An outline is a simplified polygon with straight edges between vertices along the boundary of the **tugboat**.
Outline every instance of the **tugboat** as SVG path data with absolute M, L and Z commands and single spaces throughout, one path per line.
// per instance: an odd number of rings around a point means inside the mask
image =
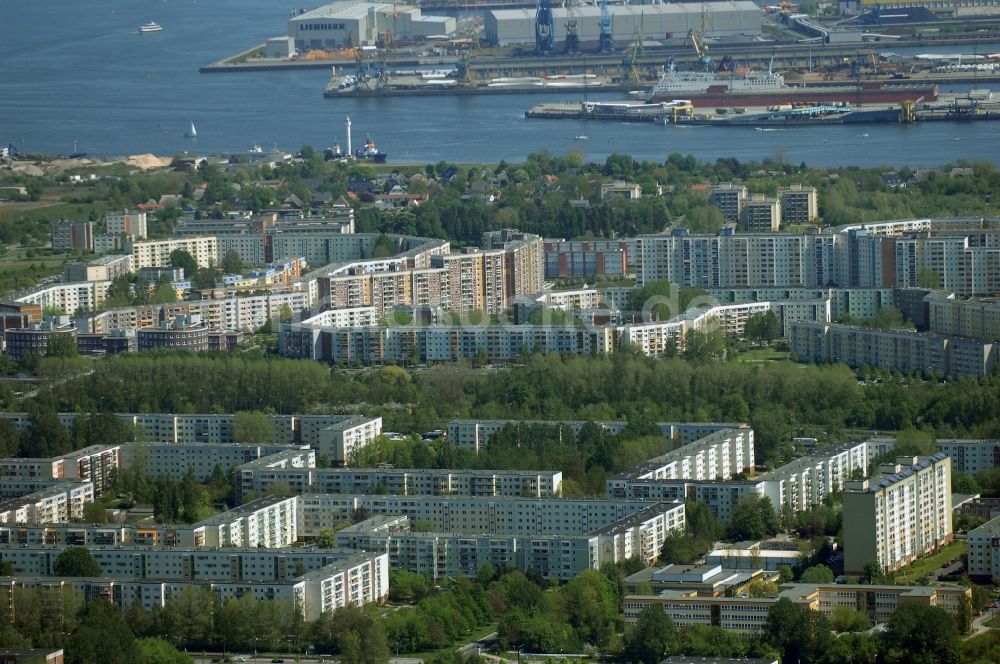
M 356 159 L 366 161 L 371 161 L 375 163 L 385 163 L 387 158 L 387 153 L 380 152 L 371 137 L 367 136 L 363 147 L 355 151 L 354 155 Z

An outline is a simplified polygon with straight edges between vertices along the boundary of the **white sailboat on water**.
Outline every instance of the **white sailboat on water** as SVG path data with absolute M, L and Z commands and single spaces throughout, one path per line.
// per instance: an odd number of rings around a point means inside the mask
M 190 138 L 197 138 L 197 131 L 195 125 L 192 120 L 190 124 L 190 128 L 188 132 L 185 133 L 185 137 Z

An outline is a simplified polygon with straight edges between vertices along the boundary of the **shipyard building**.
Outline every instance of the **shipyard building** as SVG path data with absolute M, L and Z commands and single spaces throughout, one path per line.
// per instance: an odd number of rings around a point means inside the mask
M 734 2 L 706 3 L 673 3 L 669 4 L 609 6 L 612 17 L 612 32 L 614 42 L 631 42 L 639 31 L 643 40 L 657 40 L 685 37 L 690 30 L 703 31 L 710 37 L 718 37 L 761 34 L 762 14 L 760 8 L 750 0 L 738 0 Z M 535 44 L 536 8 L 491 10 L 485 14 L 485 37 L 488 44 L 500 46 Z M 565 43 L 569 18 L 576 21 L 576 32 L 580 42 L 598 42 L 600 34 L 600 6 L 581 6 L 568 10 L 564 8 L 553 8 L 555 44 Z
M 388 34 L 392 41 L 407 41 L 425 39 L 430 36 L 449 35 L 456 31 L 456 18 L 441 16 L 424 16 L 419 8 L 399 5 L 365 2 L 336 2 L 291 17 L 288 22 L 288 39 L 294 43 L 294 48 L 300 52 L 361 46 L 373 46 Z

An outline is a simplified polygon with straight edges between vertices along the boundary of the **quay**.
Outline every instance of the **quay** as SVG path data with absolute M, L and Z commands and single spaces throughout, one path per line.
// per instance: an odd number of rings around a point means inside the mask
M 640 122 L 694 126 L 743 127 L 759 128 L 841 124 L 911 124 L 942 121 L 981 121 L 1000 120 L 1000 100 L 993 99 L 991 94 L 975 99 L 968 95 L 946 94 L 933 101 L 905 101 L 893 104 L 852 104 L 848 102 L 774 105 L 769 107 L 739 107 L 697 108 L 682 100 L 673 102 L 645 103 L 638 101 L 555 103 L 538 104 L 525 112 L 525 118 L 626 122 Z

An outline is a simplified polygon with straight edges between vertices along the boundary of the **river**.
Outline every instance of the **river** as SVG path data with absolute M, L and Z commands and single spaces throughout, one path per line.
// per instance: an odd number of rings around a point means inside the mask
M 934 123 L 924 126 L 813 127 L 764 132 L 735 128 L 677 128 L 643 124 L 526 120 L 522 112 L 539 101 L 567 101 L 569 94 L 347 99 L 324 99 L 321 93 L 330 73 L 326 69 L 225 74 L 198 74 L 198 67 L 283 32 L 289 11 L 303 5 L 303 0 L 7 0 L 0 5 L 0 144 L 12 143 L 21 150 L 67 154 L 75 151 L 100 155 L 240 152 L 255 144 L 292 151 L 307 143 L 318 148 L 345 141 L 344 117 L 352 116 L 355 145 L 369 133 L 393 163 L 522 161 L 529 153 L 546 151 L 557 156 L 578 150 L 589 161 L 602 161 L 611 153 L 625 153 L 644 160 L 663 161 L 670 152 L 694 155 L 704 160 L 730 156 L 745 161 L 774 157 L 821 166 L 934 166 L 959 159 L 1000 161 L 1000 123 Z M 137 28 L 150 20 L 163 25 L 163 32 L 139 35 Z M 591 99 L 620 99 L 623 93 L 591 93 Z M 190 121 L 197 125 L 198 139 L 183 138 Z M 980 52 L 996 52 L 997 46 L 980 46 Z M 942 46 L 941 52 L 964 50 Z

